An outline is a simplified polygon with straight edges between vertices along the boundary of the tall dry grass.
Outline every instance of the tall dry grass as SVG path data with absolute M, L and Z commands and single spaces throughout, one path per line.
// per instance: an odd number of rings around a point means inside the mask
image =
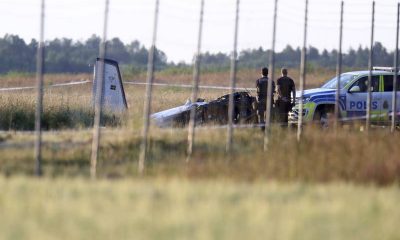
M 308 72 L 306 80 L 306 88 L 313 88 L 318 87 L 335 76 L 335 72 L 334 70 L 319 68 Z M 223 71 L 219 72 L 202 72 L 200 76 L 200 85 L 206 85 L 229 86 L 230 82 L 230 75 L 229 71 Z M 192 80 L 192 73 L 183 71 L 181 72 L 177 72 L 173 74 L 162 72 L 156 72 L 155 77 L 155 82 L 166 83 L 174 83 L 191 84 Z M 254 88 L 256 80 L 261 77 L 260 74 L 260 69 L 239 69 L 237 73 L 237 85 L 240 87 Z M 298 87 L 300 74 L 299 69 L 288 69 L 289 76 L 292 77 Z M 126 79 L 138 81 L 146 81 L 146 75 L 144 73 L 133 76 L 127 76 Z M 280 70 L 276 68 L 275 75 L 275 82 L 279 76 L 280 78 Z
M 0 87 L 34 86 L 36 83 L 36 79 L 34 74 L 18 73 L 12 73 L 7 75 L 0 75 Z M 177 84 L 191 84 L 192 80 L 192 73 L 184 71 L 180 72 L 159 71 L 155 73 L 155 82 Z M 309 88 L 319 87 L 325 82 L 335 76 L 335 71 L 321 68 L 308 72 L 306 82 L 306 87 Z M 230 82 L 230 75 L 229 71 L 221 71 L 219 72 L 202 72 L 200 79 L 202 85 L 208 85 L 229 86 Z M 44 79 L 45 84 L 65 83 L 75 81 L 93 80 L 92 74 L 45 74 Z M 255 88 L 255 82 L 260 76 L 260 69 L 239 69 L 237 75 L 237 82 L 238 86 L 242 87 Z M 123 75 L 123 80 L 130 81 L 135 81 L 146 82 L 146 73 L 144 72 L 133 75 Z M 299 84 L 299 69 L 289 69 L 289 76 L 292 77 L 297 85 Z M 276 80 L 280 75 L 279 69 L 276 69 L 275 76 Z
M 60 88 L 47 88 L 44 92 L 44 110 L 43 123 L 44 129 L 50 129 L 55 130 L 59 129 L 84 128 L 91 127 L 93 121 L 92 92 L 92 84 L 89 83 L 85 85 L 71 86 Z M 32 130 L 34 126 L 34 117 L 36 97 L 34 90 L 19 90 L 21 91 L 2 92 L 0 96 L 0 130 Z M 103 120 L 109 126 L 125 126 L 137 128 L 141 127 L 143 116 L 144 86 L 138 86 L 126 85 L 125 89 L 129 109 L 127 113 L 114 119 L 112 114 L 105 114 Z M 184 104 L 190 97 L 190 89 L 173 87 L 155 87 L 153 95 L 152 112 L 156 112 Z M 229 92 L 225 90 L 201 90 L 198 96 L 210 100 Z
M 11 73 L 4 75 L 0 75 L 0 88 L 13 87 L 36 86 L 36 77 L 34 73 Z M 81 81 L 92 80 L 93 76 L 90 74 L 44 74 L 44 84 L 49 85 L 59 83 L 64 83 L 77 81 Z
M 91 100 L 91 85 L 84 86 L 59 88 L 49 88 L 44 91 L 42 124 L 43 130 L 52 130 L 69 129 L 73 128 L 78 129 L 91 127 L 93 122 L 94 112 Z M 23 91 L 5 92 L 0 95 L 0 130 L 33 130 L 34 128 L 36 101 L 36 93 L 32 90 L 21 90 Z M 121 124 L 121 116 L 114 117 L 106 112 L 103 117 L 104 124 L 110 126 Z
M 194 154 L 190 163 L 186 163 L 187 130 L 162 130 L 152 128 L 151 136 L 148 162 L 146 164 L 146 177 L 179 177 L 193 179 L 228 179 L 244 181 L 272 180 L 294 182 L 347 182 L 383 185 L 400 184 L 400 151 L 398 144 L 400 137 L 399 133 L 392 135 L 386 130 L 373 130 L 369 135 L 355 130 L 341 130 L 337 135 L 330 131 L 322 131 L 311 128 L 306 130 L 301 142 L 296 142 L 296 132 L 285 129 L 275 129 L 267 152 L 263 152 L 263 133 L 258 129 L 235 130 L 233 158 L 225 153 L 226 129 L 198 129 Z M 91 138 L 91 131 L 46 133 L 44 139 L 44 173 L 48 176 L 88 176 Z M 100 178 L 137 177 L 137 164 L 140 142 L 140 129 L 129 130 L 124 128 L 120 130 L 103 130 L 98 173 Z M 1 161 L 0 159 L 1 173 L 6 175 L 25 174 L 33 174 L 31 146 L 34 136 L 18 135 L 3 136 L 2 144 L 9 144 L 7 148 L 0 148 Z
M 262 151 L 263 135 L 259 129 L 235 130 L 235 151 L 230 162 L 225 152 L 226 129 L 198 129 L 194 157 L 190 164 L 185 164 L 187 133 L 185 129 L 157 129 L 152 126 L 147 176 L 179 176 L 191 178 L 229 178 L 243 180 L 272 179 L 284 181 L 311 181 L 315 182 L 336 181 L 345 181 L 380 184 L 399 183 L 400 165 L 399 133 L 392 135 L 388 134 L 388 129 L 374 129 L 370 135 L 361 132 L 355 126 L 348 129 L 342 129 L 337 136 L 330 132 L 312 128 L 307 129 L 302 141 L 298 144 L 294 132 L 279 128 L 274 131 L 269 152 Z M 91 84 L 81 86 L 74 86 L 63 88 L 50 88 L 45 91 L 44 106 L 44 126 L 48 129 L 71 129 L 67 131 L 45 133 L 44 154 L 45 174 L 51 176 L 71 175 L 88 176 L 91 135 L 90 129 L 93 117 L 91 105 Z M 112 122 L 103 129 L 102 142 L 98 174 L 102 177 L 121 177 L 136 176 L 136 169 L 143 115 L 144 86 L 126 86 L 129 109 L 128 113 L 116 123 Z M 33 170 L 31 149 L 34 137 L 28 133 L 19 133 L 5 132 L 0 135 L 0 171 L 5 175 L 22 173 L 31 174 Z M 15 92 L 2 93 L 0 100 L 0 128 L 6 130 L 33 129 L 33 119 L 35 95 L 32 90 Z M 190 96 L 190 89 L 171 87 L 154 87 L 152 112 L 158 111 L 183 104 Z M 227 92 L 219 90 L 201 90 L 199 96 L 210 100 Z

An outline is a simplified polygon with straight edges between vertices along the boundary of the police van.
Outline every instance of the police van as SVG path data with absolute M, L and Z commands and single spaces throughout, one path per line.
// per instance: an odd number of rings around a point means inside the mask
M 297 93 L 299 97 L 296 100 L 296 104 L 289 115 L 289 123 L 296 123 L 298 119 L 299 109 L 299 101 L 302 97 L 303 107 L 303 122 L 309 122 L 314 121 L 319 123 L 324 126 L 328 125 L 329 118 L 333 116 L 336 96 L 336 89 L 338 78 L 336 77 L 323 84 L 320 88 L 305 90 L 303 95 Z M 368 79 L 369 71 L 354 71 L 341 74 L 340 81 L 339 104 L 340 114 L 340 118 L 344 121 L 361 120 L 366 119 L 368 88 Z M 374 67 L 372 72 L 371 91 L 371 121 L 383 123 L 390 121 L 393 115 L 392 110 L 393 82 L 394 68 Z M 396 116 L 400 111 L 400 75 L 397 78 L 397 97 Z

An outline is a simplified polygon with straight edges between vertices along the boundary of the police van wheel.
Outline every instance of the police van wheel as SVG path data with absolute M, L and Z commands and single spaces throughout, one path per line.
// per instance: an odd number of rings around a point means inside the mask
M 317 125 L 324 129 L 329 128 L 330 126 L 332 115 L 332 113 L 324 110 L 319 110 L 321 111 L 317 111 L 314 117 L 314 120 Z
M 329 128 L 329 121 L 330 123 L 329 114 L 326 112 L 322 112 L 320 120 L 320 124 L 322 128 Z

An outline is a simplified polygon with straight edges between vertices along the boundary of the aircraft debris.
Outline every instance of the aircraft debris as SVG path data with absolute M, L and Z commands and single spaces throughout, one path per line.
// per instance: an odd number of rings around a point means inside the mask
M 191 109 L 196 108 L 195 120 L 196 124 L 216 124 L 223 125 L 228 123 L 228 114 L 229 98 L 230 94 L 226 94 L 214 100 L 207 102 L 203 99 L 199 99 L 193 103 L 188 100 L 184 105 L 158 112 L 151 115 L 152 122 L 160 127 L 185 127 L 189 122 Z M 256 109 L 256 98 L 250 95 L 250 93 L 246 91 L 242 91 L 233 93 L 234 101 L 234 123 L 245 123 L 249 124 L 258 122 Z

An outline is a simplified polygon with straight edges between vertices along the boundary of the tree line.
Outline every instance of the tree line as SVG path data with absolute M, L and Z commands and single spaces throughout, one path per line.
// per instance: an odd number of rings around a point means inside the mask
M 99 53 L 99 45 L 101 41 L 100 37 L 93 35 L 85 41 L 74 41 L 68 38 L 56 39 L 45 42 L 45 71 L 49 73 L 84 73 L 93 71 L 93 65 Z M 38 42 L 34 39 L 27 43 L 17 35 L 6 35 L 0 39 L 0 73 L 15 72 L 34 72 L 36 69 L 36 57 Z M 138 41 L 133 41 L 129 44 L 125 44 L 118 38 L 113 38 L 107 42 L 107 57 L 116 60 L 122 64 L 136 66 L 139 68 L 145 68 L 147 64 L 148 50 Z M 166 54 L 156 48 L 155 55 L 155 65 L 159 68 L 164 68 L 168 66 Z
M 85 41 L 76 41 L 66 38 L 50 40 L 45 42 L 45 71 L 49 73 L 87 73 L 93 71 L 92 67 L 95 59 L 98 57 L 99 47 L 101 40 L 99 36 L 93 35 Z M 10 35 L 6 34 L 0 41 L 0 74 L 4 74 L 10 72 L 34 72 L 36 68 L 36 53 L 38 43 L 34 38 L 28 43 L 17 35 Z M 129 43 L 124 43 L 118 38 L 113 38 L 107 42 L 107 57 L 118 61 L 124 70 L 131 73 L 141 72 L 146 70 L 149 49 L 136 40 Z M 242 50 L 238 56 L 238 64 L 239 68 L 259 68 L 268 65 L 270 50 L 260 48 L 256 49 L 250 49 Z M 335 68 L 337 60 L 337 51 L 320 50 L 310 45 L 307 50 L 307 62 L 309 67 L 314 67 Z M 228 69 L 230 64 L 230 54 L 224 53 L 216 53 L 204 52 L 201 57 L 201 65 L 203 70 L 215 71 Z M 369 49 L 360 46 L 356 49 L 350 48 L 347 52 L 343 54 L 343 66 L 349 68 L 366 68 L 368 64 Z M 300 63 L 301 50 L 288 45 L 282 51 L 275 53 L 276 66 L 298 67 Z M 374 46 L 374 65 L 387 66 L 393 66 L 393 60 L 394 52 L 389 52 L 380 42 L 376 42 Z M 155 62 L 156 70 L 160 70 L 170 68 L 190 68 L 192 63 L 175 63 L 167 60 L 167 55 L 161 50 L 156 48 L 155 55 Z

